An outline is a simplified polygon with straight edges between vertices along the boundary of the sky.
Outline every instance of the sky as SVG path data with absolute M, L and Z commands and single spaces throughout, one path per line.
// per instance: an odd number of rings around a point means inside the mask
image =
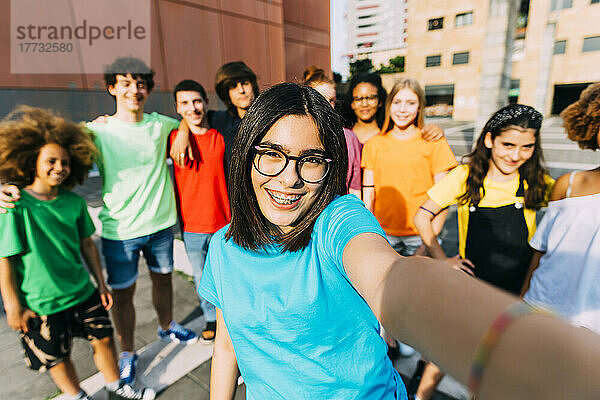
M 346 0 L 330 0 L 330 21 L 331 25 L 330 29 L 331 35 L 331 65 L 332 71 L 340 73 L 345 78 L 349 76 L 349 72 L 348 59 L 342 56 L 346 53 L 346 33 L 344 16 L 346 8 Z

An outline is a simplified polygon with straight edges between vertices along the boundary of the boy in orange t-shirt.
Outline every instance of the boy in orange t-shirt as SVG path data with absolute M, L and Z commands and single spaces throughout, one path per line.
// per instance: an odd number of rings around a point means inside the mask
M 173 88 L 177 111 L 189 127 L 189 140 L 194 159 L 187 159 L 183 168 L 174 162 L 175 186 L 179 212 L 183 229 L 183 240 L 188 258 L 192 266 L 196 289 L 200 281 L 210 240 L 213 234 L 228 223 L 231 217 L 224 170 L 225 141 L 222 135 L 216 129 L 210 129 L 206 111 L 208 102 L 205 90 L 200 84 L 192 80 L 184 80 Z M 199 296 L 200 304 L 207 323 L 202 335 L 203 340 L 214 340 L 216 329 L 216 311 L 214 306 Z M 169 143 L 172 144 L 177 134 L 177 130 L 172 130 Z

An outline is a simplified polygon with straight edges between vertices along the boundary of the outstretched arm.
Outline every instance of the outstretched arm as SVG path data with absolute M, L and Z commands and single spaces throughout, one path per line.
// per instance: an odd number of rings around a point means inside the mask
M 217 329 L 212 360 L 210 386 L 210 400 L 229 400 L 234 398 L 237 387 L 237 382 L 239 374 L 235 352 L 226 326 L 221 311 L 218 307 L 216 311 L 217 317 Z
M 351 281 L 385 327 L 392 335 L 418 349 L 426 357 L 463 383 L 467 382 L 474 350 L 492 322 L 509 305 L 519 300 L 515 297 L 456 271 L 438 260 L 419 257 L 404 258 L 397 255 L 381 236 L 371 233 L 364 233 L 352 238 L 345 248 L 343 256 L 344 266 Z M 534 314 L 516 319 L 503 333 L 493 350 L 484 372 L 479 395 L 486 399 L 560 399 L 564 398 L 597 399 L 600 392 L 600 340 L 597 335 L 585 329 L 577 328 L 550 316 Z

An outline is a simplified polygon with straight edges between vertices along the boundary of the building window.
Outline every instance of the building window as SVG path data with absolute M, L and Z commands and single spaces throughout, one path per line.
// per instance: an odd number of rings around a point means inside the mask
M 454 53 L 453 56 L 453 65 L 468 64 L 469 60 L 469 52 L 460 52 L 458 53 Z
M 508 97 L 509 104 L 514 104 L 518 102 L 518 98 L 520 93 L 520 80 L 518 79 L 511 79 L 510 83 L 510 87 Z
M 566 40 L 559 40 L 554 42 L 553 54 L 555 55 L 564 54 L 566 53 Z
M 551 0 L 551 11 L 561 10 L 564 9 L 571 8 L 572 6 L 572 0 Z
M 591 0 L 591 3 L 589 4 L 596 4 L 600 3 L 600 0 Z
M 590 37 L 584 38 L 583 43 L 583 47 L 582 51 L 584 52 L 599 51 L 600 49 L 600 36 L 592 36 L 594 37 Z
M 441 55 L 435 55 L 431 56 L 427 56 L 426 59 L 426 67 L 431 67 L 440 66 L 441 64 Z
M 369 15 L 364 15 L 358 16 L 359 21 L 361 19 L 365 19 L 373 17 L 377 16 L 375 15 L 377 14 L 373 14 Z
M 373 23 L 368 24 L 358 25 L 359 30 L 361 28 L 366 28 L 375 26 L 375 24 Z
M 439 18 L 437 18 L 428 20 L 428 31 L 442 29 L 443 27 L 443 17 Z
M 473 12 L 469 12 L 465 13 L 457 14 L 455 18 L 455 26 L 457 27 L 471 25 L 473 22 Z

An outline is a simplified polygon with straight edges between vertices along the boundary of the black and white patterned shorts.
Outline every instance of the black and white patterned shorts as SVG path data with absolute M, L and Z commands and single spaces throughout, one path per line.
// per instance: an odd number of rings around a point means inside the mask
M 70 355 L 73 337 L 81 337 L 89 340 L 102 339 L 113 335 L 113 327 L 107 312 L 102 305 L 99 293 L 95 291 L 87 300 L 68 309 L 54 314 L 33 318 L 28 321 L 29 329 L 27 333 L 19 332 L 24 352 L 24 359 L 29 368 L 43 372 L 59 363 Z

